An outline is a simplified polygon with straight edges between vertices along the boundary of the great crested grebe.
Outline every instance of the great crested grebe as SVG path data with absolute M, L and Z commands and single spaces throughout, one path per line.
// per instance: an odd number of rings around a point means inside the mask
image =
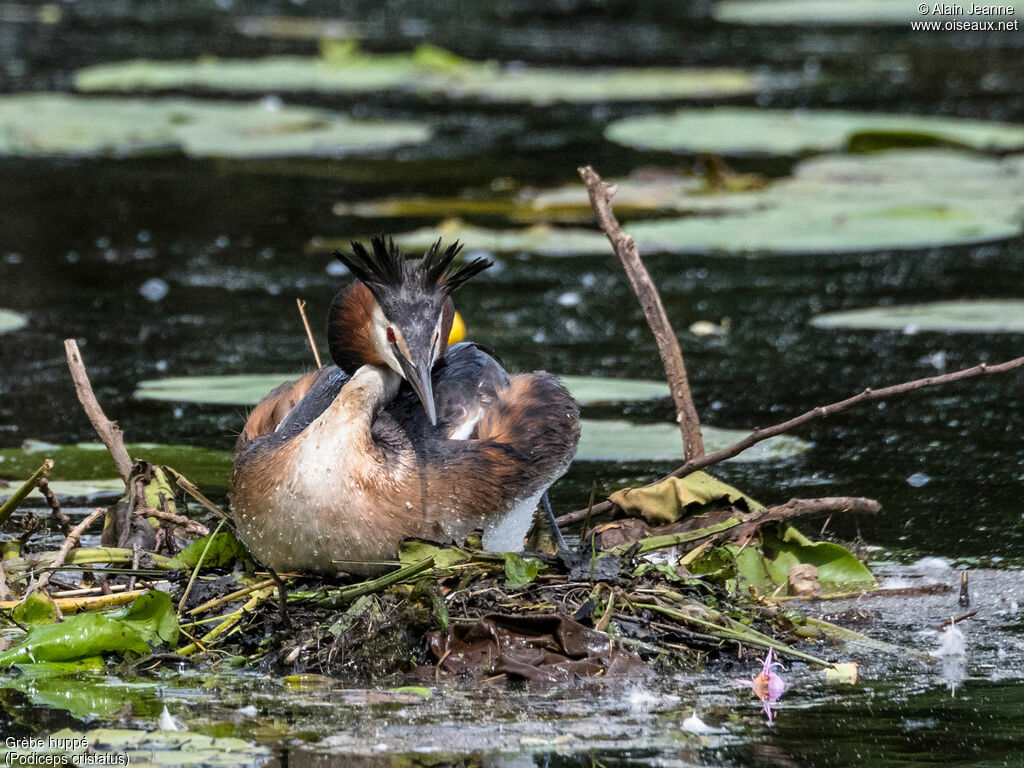
M 492 263 L 480 258 L 456 267 L 451 263 L 461 248 L 457 243 L 443 249 L 439 241 L 420 259 L 406 259 L 392 243 L 374 237 L 371 252 L 354 242 L 352 255 L 334 253 L 358 280 L 337 294 L 329 313 L 328 340 L 333 363 L 273 390 L 253 409 L 236 444 L 230 498 L 238 534 L 258 559 L 277 571 L 374 573 L 396 558 L 399 540 L 408 537 L 460 542 L 475 529 L 483 529 L 483 547 L 501 551 L 520 550 L 542 494 L 569 467 L 579 439 L 579 407 L 555 376 L 542 372 L 511 376 L 491 355 L 472 343 L 447 344 L 455 310 L 449 294 Z

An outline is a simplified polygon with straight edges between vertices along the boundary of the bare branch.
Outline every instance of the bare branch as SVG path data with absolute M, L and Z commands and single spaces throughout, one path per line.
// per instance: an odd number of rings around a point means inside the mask
M 318 369 L 322 367 L 321 359 L 308 318 L 305 311 L 306 301 L 297 297 L 296 301 L 302 322 L 306 332 L 307 336 L 314 358 L 316 365 Z
M 133 462 L 126 449 L 122 433 L 117 423 L 108 419 L 105 415 L 97 400 L 88 377 L 77 343 L 74 339 L 65 339 L 64 344 L 66 356 L 77 396 L 94 429 L 111 454 L 118 472 L 127 484 L 133 466 Z
M 149 507 L 140 507 L 135 510 L 135 514 L 140 516 L 153 518 L 170 523 L 182 528 L 189 534 L 201 537 L 209 535 L 210 532 L 208 527 L 187 517 Z
M 46 566 L 45 571 L 36 583 L 34 591 L 43 591 L 47 585 L 53 572 L 64 565 L 65 560 L 71 549 L 77 545 L 81 537 L 92 524 L 107 513 L 104 508 L 97 508 L 69 532 L 50 565 Z
M 826 497 L 814 499 L 806 499 L 794 498 L 785 503 L 757 511 L 728 533 L 728 538 L 733 541 L 744 541 L 754 534 L 761 526 L 770 522 L 779 522 L 803 516 L 815 514 L 875 514 L 881 510 L 881 505 L 877 500 L 860 497 Z
M 658 291 L 641 259 L 633 238 L 623 231 L 612 210 L 611 201 L 615 188 L 604 181 L 590 165 L 577 169 L 587 188 L 589 197 L 599 223 L 621 261 L 631 285 L 640 303 L 646 319 L 655 337 L 676 410 L 676 417 L 682 433 L 684 445 L 684 456 L 688 462 L 705 455 L 699 419 L 692 398 L 685 366 L 678 340 L 669 321 Z
M 826 417 L 863 403 L 883 399 L 928 387 L 943 385 L 978 376 L 1009 372 L 1024 367 L 1024 356 L 1006 362 L 990 365 L 984 363 L 947 374 L 928 377 L 889 386 L 879 389 L 866 389 L 858 394 L 838 402 L 814 408 L 790 420 L 765 428 L 757 428 L 747 436 L 725 449 L 687 461 L 667 476 L 647 485 L 653 485 L 673 477 L 683 477 L 693 472 L 736 456 L 761 441 L 782 434 L 813 420 Z M 556 521 L 560 526 L 584 519 L 589 512 L 584 508 L 561 516 Z M 594 505 L 589 514 L 598 515 L 610 511 L 614 505 L 608 500 Z

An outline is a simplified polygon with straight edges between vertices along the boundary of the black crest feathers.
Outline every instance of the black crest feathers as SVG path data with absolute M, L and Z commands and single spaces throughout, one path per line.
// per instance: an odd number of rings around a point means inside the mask
M 406 259 L 398 249 L 393 240 L 378 236 L 371 239 L 371 252 L 360 243 L 353 241 L 351 255 L 336 250 L 333 255 L 376 295 L 383 291 L 414 287 L 448 296 L 470 279 L 492 265 L 490 259 L 478 258 L 454 267 L 452 263 L 463 247 L 456 241 L 443 248 L 439 238 L 421 259 Z
M 374 237 L 371 241 L 372 253 L 368 251 L 362 243 L 352 241 L 352 254 L 347 254 L 340 251 L 334 251 L 333 255 L 351 271 L 354 276 L 369 287 L 381 286 L 389 284 L 396 285 L 402 281 L 403 271 L 403 258 L 392 239 L 387 242 L 381 237 Z

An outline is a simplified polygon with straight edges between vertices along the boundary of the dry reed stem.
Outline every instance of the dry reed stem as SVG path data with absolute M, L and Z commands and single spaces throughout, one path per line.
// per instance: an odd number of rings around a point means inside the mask
M 599 224 L 620 260 L 656 340 L 676 410 L 676 418 L 681 430 L 684 444 L 684 457 L 689 461 L 705 455 L 699 418 L 694 405 L 681 349 L 656 287 L 641 259 L 634 239 L 623 231 L 612 210 L 611 200 L 616 188 L 604 181 L 590 165 L 577 170 L 587 189 L 591 204 L 597 216 Z
M 86 371 L 77 343 L 74 339 L 65 339 L 64 344 L 66 356 L 77 396 L 94 429 L 111 454 L 119 474 L 127 485 L 133 466 L 133 462 L 126 449 L 122 432 L 117 423 L 107 418 L 97 400 Z
M 322 367 L 321 359 L 305 309 L 306 301 L 297 297 L 296 301 L 302 322 L 318 369 Z

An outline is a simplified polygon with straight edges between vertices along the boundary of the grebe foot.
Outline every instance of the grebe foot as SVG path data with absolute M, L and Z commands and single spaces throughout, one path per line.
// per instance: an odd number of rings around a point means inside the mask
M 568 554 L 568 548 L 554 514 L 547 490 L 542 495 L 540 501 L 549 530 L 551 536 L 556 546 L 556 555 L 560 557 Z
M 291 630 L 292 626 L 287 607 L 287 592 L 284 582 L 274 569 L 267 566 L 268 573 L 275 582 L 277 587 L 280 618 L 285 629 Z

